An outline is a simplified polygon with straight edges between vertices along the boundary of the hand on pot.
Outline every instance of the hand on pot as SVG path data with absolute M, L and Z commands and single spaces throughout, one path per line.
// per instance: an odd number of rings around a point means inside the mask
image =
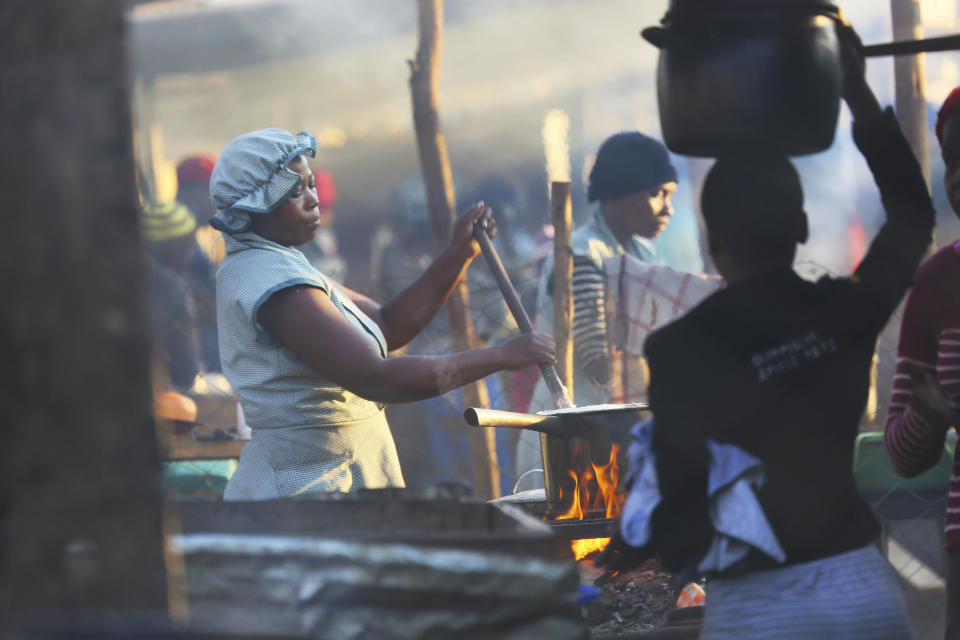
M 841 15 L 836 27 L 840 48 L 840 62 L 842 70 L 842 87 L 841 94 L 848 105 L 855 119 L 860 120 L 879 114 L 882 110 L 872 91 L 866 81 L 865 74 L 865 61 L 862 41 L 851 25 Z

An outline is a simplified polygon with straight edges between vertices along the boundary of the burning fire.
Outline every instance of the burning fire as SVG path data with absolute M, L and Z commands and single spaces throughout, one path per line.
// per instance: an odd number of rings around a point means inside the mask
M 571 541 L 571 548 L 575 556 L 575 560 L 579 560 L 592 553 L 602 551 L 610 541 L 610 538 L 594 538 L 592 539 L 580 539 Z
M 591 516 L 601 513 L 607 518 L 616 518 L 620 513 L 625 497 L 619 489 L 619 479 L 620 469 L 618 461 L 619 445 L 613 442 L 608 463 L 601 465 L 591 463 L 579 474 L 570 469 L 569 473 L 573 481 L 573 487 L 570 507 L 555 519 L 584 519 L 585 513 Z M 602 550 L 609 542 L 609 538 L 573 540 L 571 546 L 575 558 L 579 560 L 593 552 Z M 559 498 L 562 504 L 564 496 L 561 491 Z

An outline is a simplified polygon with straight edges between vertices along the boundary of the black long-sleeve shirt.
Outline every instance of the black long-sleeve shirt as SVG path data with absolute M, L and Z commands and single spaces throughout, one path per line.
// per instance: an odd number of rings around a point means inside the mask
M 853 448 L 868 389 L 868 374 L 876 339 L 908 287 L 930 241 L 934 218 L 932 203 L 918 165 L 889 109 L 880 119 L 854 124 L 854 137 L 877 182 L 888 218 L 853 277 L 806 282 L 789 269 L 767 273 L 717 292 L 680 319 L 651 334 L 644 346 L 651 373 L 649 396 L 655 420 L 654 439 L 662 501 L 653 516 L 653 545 L 669 569 L 678 570 L 696 563 L 708 547 L 712 532 L 706 510 L 707 438 L 736 445 L 762 459 L 767 481 L 757 496 L 790 563 L 803 562 L 865 546 L 879 531 L 869 507 L 856 490 L 852 470 Z M 760 557 L 750 557 L 746 569 L 765 566 Z

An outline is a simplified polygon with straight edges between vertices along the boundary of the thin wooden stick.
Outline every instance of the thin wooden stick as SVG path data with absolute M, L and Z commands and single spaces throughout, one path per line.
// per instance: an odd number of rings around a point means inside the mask
M 520 301 L 519 297 L 486 231 L 482 226 L 477 224 L 474 228 L 474 236 L 478 242 L 510 311 L 517 323 L 522 333 L 532 333 L 534 329 L 530 320 Z M 556 408 L 567 408 L 573 406 L 554 366 L 548 363 L 539 363 L 539 367 L 547 386 L 550 391 Z

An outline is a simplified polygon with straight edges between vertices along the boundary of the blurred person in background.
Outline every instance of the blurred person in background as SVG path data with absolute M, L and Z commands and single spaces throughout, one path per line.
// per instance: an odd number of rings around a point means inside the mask
M 215 155 L 197 154 L 182 159 L 176 166 L 177 184 L 177 200 L 187 206 L 199 223 L 195 235 L 200 252 L 214 267 L 221 263 L 225 254 L 223 240 L 220 233 L 209 225 L 209 220 L 217 212 L 210 202 L 209 193 L 210 176 L 216 161 Z
M 488 174 L 479 180 L 471 189 L 467 190 L 462 200 L 468 202 L 483 200 L 497 215 L 499 235 L 498 252 L 519 294 L 522 288 L 536 283 L 534 278 L 520 277 L 515 273 L 518 268 L 526 267 L 529 262 L 529 251 L 532 241 L 527 230 L 527 221 L 531 217 L 522 202 L 520 190 L 513 182 L 498 174 Z
M 185 275 L 193 291 L 196 310 L 200 356 L 204 373 L 220 372 L 220 360 L 216 329 L 215 272 L 225 256 L 224 242 L 221 233 L 209 225 L 209 220 L 217 212 L 210 202 L 209 193 L 210 178 L 215 162 L 215 155 L 197 154 L 182 159 L 177 165 L 177 201 L 185 205 L 197 220 L 197 227 L 193 234 L 197 249 L 194 253 Z
M 398 294 L 415 278 L 429 266 L 433 253 L 433 243 L 428 216 L 425 190 L 419 174 L 410 174 L 405 176 L 391 188 L 388 202 L 389 216 L 376 232 L 371 242 L 371 275 L 378 295 L 384 299 L 389 299 Z M 405 352 L 422 354 L 443 352 L 448 344 L 445 320 L 442 309 L 431 321 L 429 325 L 404 347 Z
M 483 199 L 497 214 L 501 240 L 498 244 L 498 253 L 524 308 L 528 310 L 534 310 L 541 263 L 552 246 L 548 246 L 551 239 L 543 236 L 543 226 L 535 224 L 541 217 L 530 210 L 528 202 L 517 183 L 499 174 L 489 174 L 481 179 L 465 199 L 471 201 Z M 535 365 L 522 370 L 507 373 L 502 378 L 502 387 L 510 394 L 501 401 L 502 408 L 513 411 L 526 412 L 529 407 L 535 385 L 540 376 L 539 368 Z M 504 430 L 506 434 L 497 434 L 498 439 L 503 437 L 510 459 L 514 457 L 521 430 Z M 503 311 L 502 305 L 497 307 L 498 311 Z
M 496 250 L 525 309 L 533 309 L 536 293 L 540 264 L 535 248 L 536 219 L 540 217 L 531 212 L 518 183 L 500 174 L 492 173 L 484 176 L 469 190 L 463 200 L 467 202 L 482 200 L 496 213 L 499 231 Z M 501 342 L 516 331 L 517 326 L 489 269 L 485 265 L 479 276 L 470 282 L 471 307 L 476 310 L 483 310 L 490 318 L 475 320 L 485 327 L 492 319 L 497 325 L 497 329 L 490 338 L 494 343 Z M 520 370 L 504 372 L 495 377 L 495 385 L 488 384 L 492 408 L 523 412 L 527 410 L 540 372 L 536 364 Z M 497 429 L 495 433 L 498 458 L 503 481 L 502 494 L 511 493 L 519 474 L 516 467 L 515 457 L 521 430 Z
M 612 566 L 627 569 L 654 552 L 671 573 L 707 573 L 707 599 L 701 638 L 836 638 L 869 640 L 914 638 L 898 574 L 874 544 L 880 529 L 870 507 L 858 492 L 853 473 L 854 444 L 867 395 L 870 364 L 878 336 L 906 292 L 932 237 L 934 210 L 922 173 L 891 109 L 882 110 L 864 77 L 864 62 L 855 32 L 838 27 L 843 73 L 842 94 L 853 116 L 853 136 L 875 179 L 888 217 L 852 276 L 806 281 L 792 269 L 797 247 L 809 238 L 800 176 L 785 157 L 731 154 L 716 161 L 705 179 L 701 199 L 711 258 L 728 285 L 678 319 L 651 333 L 644 346 L 650 369 L 649 403 L 653 414 L 652 443 L 659 500 L 646 512 L 623 511 L 649 517 L 649 538 L 635 547 L 650 553 L 631 558 L 636 548 L 620 544 L 640 529 L 632 516 L 622 516 L 607 558 L 623 552 Z M 733 469 L 715 468 L 717 446 L 736 451 L 741 460 L 761 466 L 763 479 L 733 499 L 734 513 L 724 510 L 723 482 L 732 483 Z M 649 482 L 637 482 L 630 490 L 630 498 Z M 716 526 L 730 515 L 732 529 Z M 780 554 L 767 553 L 773 542 Z
M 314 169 L 314 175 L 321 219 L 321 225 L 312 241 L 302 245 L 300 249 L 315 268 L 338 282 L 345 282 L 347 274 L 346 262 L 340 257 L 337 237 L 333 225 L 335 217 L 334 209 L 337 202 L 337 193 L 335 184 L 332 174 L 326 170 Z
M 194 236 L 196 222 L 192 214 L 183 204 L 176 202 L 163 204 L 147 202 L 142 206 L 140 218 L 142 232 L 147 244 L 147 289 L 152 341 L 152 358 L 156 387 L 165 391 L 172 390 L 183 392 L 190 390 L 201 368 L 200 360 L 196 308 L 193 290 L 186 274 L 196 251 Z
M 401 179 L 391 191 L 390 202 L 391 216 L 375 235 L 371 251 L 371 273 L 379 294 L 386 299 L 396 295 L 432 262 L 433 242 L 423 182 L 419 174 L 410 174 Z M 471 317 L 476 338 L 483 343 L 498 344 L 516 332 L 516 324 L 509 313 L 502 295 L 485 264 L 467 273 L 470 292 Z M 447 352 L 451 349 L 445 313 L 442 308 L 426 329 L 405 347 L 408 353 L 432 354 Z M 492 212 L 499 215 L 497 209 L 488 206 Z
M 462 417 L 464 405 L 460 391 L 455 388 L 447 393 L 417 402 L 390 405 L 387 409 L 388 420 L 394 427 L 398 452 L 408 484 L 419 485 L 453 482 L 472 485 L 472 476 L 469 444 Z M 390 202 L 391 218 L 375 235 L 371 253 L 372 275 L 382 298 L 389 298 L 399 294 L 407 284 L 430 265 L 433 253 L 433 241 L 422 178 L 417 174 L 408 174 L 391 189 Z M 468 272 L 471 318 L 477 341 L 488 346 L 501 345 L 516 333 L 516 326 L 486 265 L 482 264 Z M 427 326 L 403 350 L 404 354 L 437 356 L 453 353 L 445 311 L 442 307 Z M 503 475 L 503 486 L 512 488 L 514 444 L 510 442 L 511 434 L 497 432 L 498 459 Z M 486 380 L 492 408 L 509 408 L 502 376 L 489 376 Z M 500 213 L 491 207 L 500 224 Z M 504 234 L 498 232 L 498 241 Z
M 884 441 L 887 452 L 896 471 L 906 477 L 913 477 L 937 465 L 944 454 L 944 445 L 948 430 L 960 425 L 960 289 L 960 239 L 944 246 L 921 264 L 903 312 L 897 355 L 897 367 L 890 399 Z M 948 556 L 947 583 L 947 639 L 960 639 L 960 448 L 956 448 L 948 493 L 945 535 Z M 945 167 L 944 185 L 948 200 L 955 213 L 960 217 L 960 86 L 951 92 L 939 110 L 935 129 Z
M 472 235 L 474 223 L 495 232 L 492 215 L 481 202 L 467 209 L 454 224 L 449 244 L 415 281 L 382 305 L 337 283 L 315 269 L 296 248 L 312 240 L 321 223 L 315 181 L 306 159 L 316 154 L 316 139 L 302 132 L 296 136 L 275 127 L 244 134 L 225 145 L 211 176 L 210 196 L 218 211 L 210 223 L 224 234 L 227 255 L 217 274 L 218 323 L 223 371 L 238 394 L 252 436 L 225 491 L 225 500 L 257 500 L 321 492 L 405 486 L 395 446 L 383 409 L 387 402 L 409 402 L 432 397 L 504 369 L 515 369 L 554 359 L 552 340 L 539 334 L 524 334 L 503 345 L 438 356 L 387 356 L 413 339 L 436 314 L 480 250 Z

